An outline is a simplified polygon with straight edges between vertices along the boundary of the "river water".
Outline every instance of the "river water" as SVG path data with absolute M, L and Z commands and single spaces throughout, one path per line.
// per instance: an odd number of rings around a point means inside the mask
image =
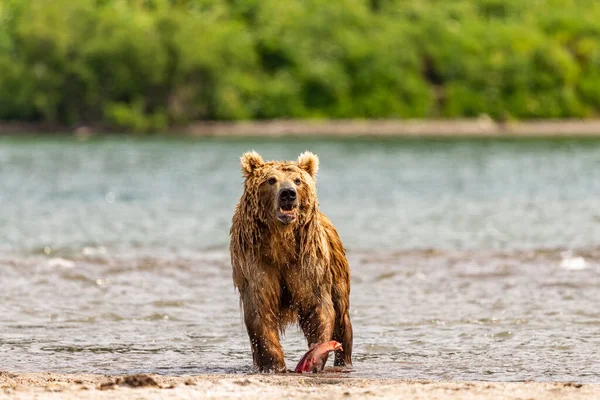
M 232 280 L 227 248 L 230 217 L 243 187 L 238 156 L 253 148 L 267 159 L 293 159 L 306 148 L 318 153 L 322 162 L 318 182 L 321 209 L 333 220 L 347 248 L 352 271 L 351 313 L 355 332 L 353 376 L 370 377 L 518 381 L 522 380 L 600 382 L 600 140 L 336 140 L 328 139 L 208 140 L 109 138 L 80 141 L 64 137 L 1 137 L 0 148 L 0 370 L 108 373 L 154 372 L 164 374 L 249 373 L 252 359 Z M 290 327 L 283 341 L 288 367 L 293 367 L 306 349 L 297 327 Z

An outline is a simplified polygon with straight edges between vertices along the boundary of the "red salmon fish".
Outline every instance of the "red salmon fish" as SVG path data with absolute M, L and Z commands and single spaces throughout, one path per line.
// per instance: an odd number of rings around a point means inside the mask
M 309 372 L 320 372 L 324 367 L 324 358 L 330 351 L 343 350 L 342 344 L 336 341 L 330 341 L 312 345 L 309 351 L 305 354 L 297 365 L 294 372 L 298 373 Z

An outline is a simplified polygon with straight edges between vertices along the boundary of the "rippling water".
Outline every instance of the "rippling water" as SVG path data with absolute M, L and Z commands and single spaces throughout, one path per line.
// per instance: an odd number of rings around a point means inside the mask
M 568 380 L 600 383 L 600 363 L 596 354 L 600 344 L 600 141 L 398 140 L 152 140 L 112 138 L 79 142 L 69 139 L 0 138 L 0 368 L 5 370 L 116 373 L 155 372 L 164 374 L 237 373 L 249 372 L 251 361 L 248 342 L 232 283 L 227 249 L 229 221 L 242 186 L 238 160 L 242 152 L 254 148 L 266 158 L 291 159 L 307 148 L 321 155 L 319 190 L 321 207 L 337 226 L 349 252 L 353 282 L 351 311 L 355 332 L 355 376 L 495 380 Z M 292 326 L 283 341 L 289 368 L 300 358 L 305 346 L 299 332 Z

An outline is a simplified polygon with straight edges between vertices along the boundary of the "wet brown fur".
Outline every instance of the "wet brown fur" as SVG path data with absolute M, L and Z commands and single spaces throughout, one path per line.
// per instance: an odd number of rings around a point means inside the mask
M 336 230 L 330 221 L 318 208 L 315 178 L 318 168 L 318 159 L 313 153 L 303 153 L 296 162 L 288 161 L 273 161 L 265 163 L 258 153 L 248 152 L 241 159 L 242 171 L 245 178 L 244 191 L 237 206 L 232 220 L 230 248 L 234 285 L 239 291 L 246 326 L 250 339 L 254 365 L 261 372 L 279 372 L 287 370 L 279 338 L 287 325 L 298 322 L 307 340 L 308 345 L 333 340 L 342 343 L 343 350 L 335 353 L 335 366 L 351 366 L 352 332 L 349 314 L 350 275 L 344 248 Z M 278 221 L 275 215 L 278 189 L 283 182 L 295 185 L 299 204 L 296 221 L 286 225 Z M 273 177 L 277 179 L 277 184 L 269 184 L 268 180 Z M 297 178 L 301 179 L 300 186 L 294 183 Z

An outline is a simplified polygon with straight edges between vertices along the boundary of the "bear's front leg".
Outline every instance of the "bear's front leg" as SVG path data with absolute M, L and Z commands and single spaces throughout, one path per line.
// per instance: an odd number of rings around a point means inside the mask
M 251 344 L 254 366 L 261 372 L 286 372 L 286 368 L 283 351 L 280 343 L 279 334 L 279 321 L 276 317 L 278 313 L 276 304 L 271 304 L 261 296 L 248 290 L 242 297 L 245 323 Z
M 332 340 L 333 333 L 334 309 L 330 299 L 323 299 L 320 304 L 307 307 L 300 311 L 300 325 L 307 341 L 308 346 L 325 342 Z M 327 356 L 325 356 L 319 369 L 321 371 L 327 360 Z

